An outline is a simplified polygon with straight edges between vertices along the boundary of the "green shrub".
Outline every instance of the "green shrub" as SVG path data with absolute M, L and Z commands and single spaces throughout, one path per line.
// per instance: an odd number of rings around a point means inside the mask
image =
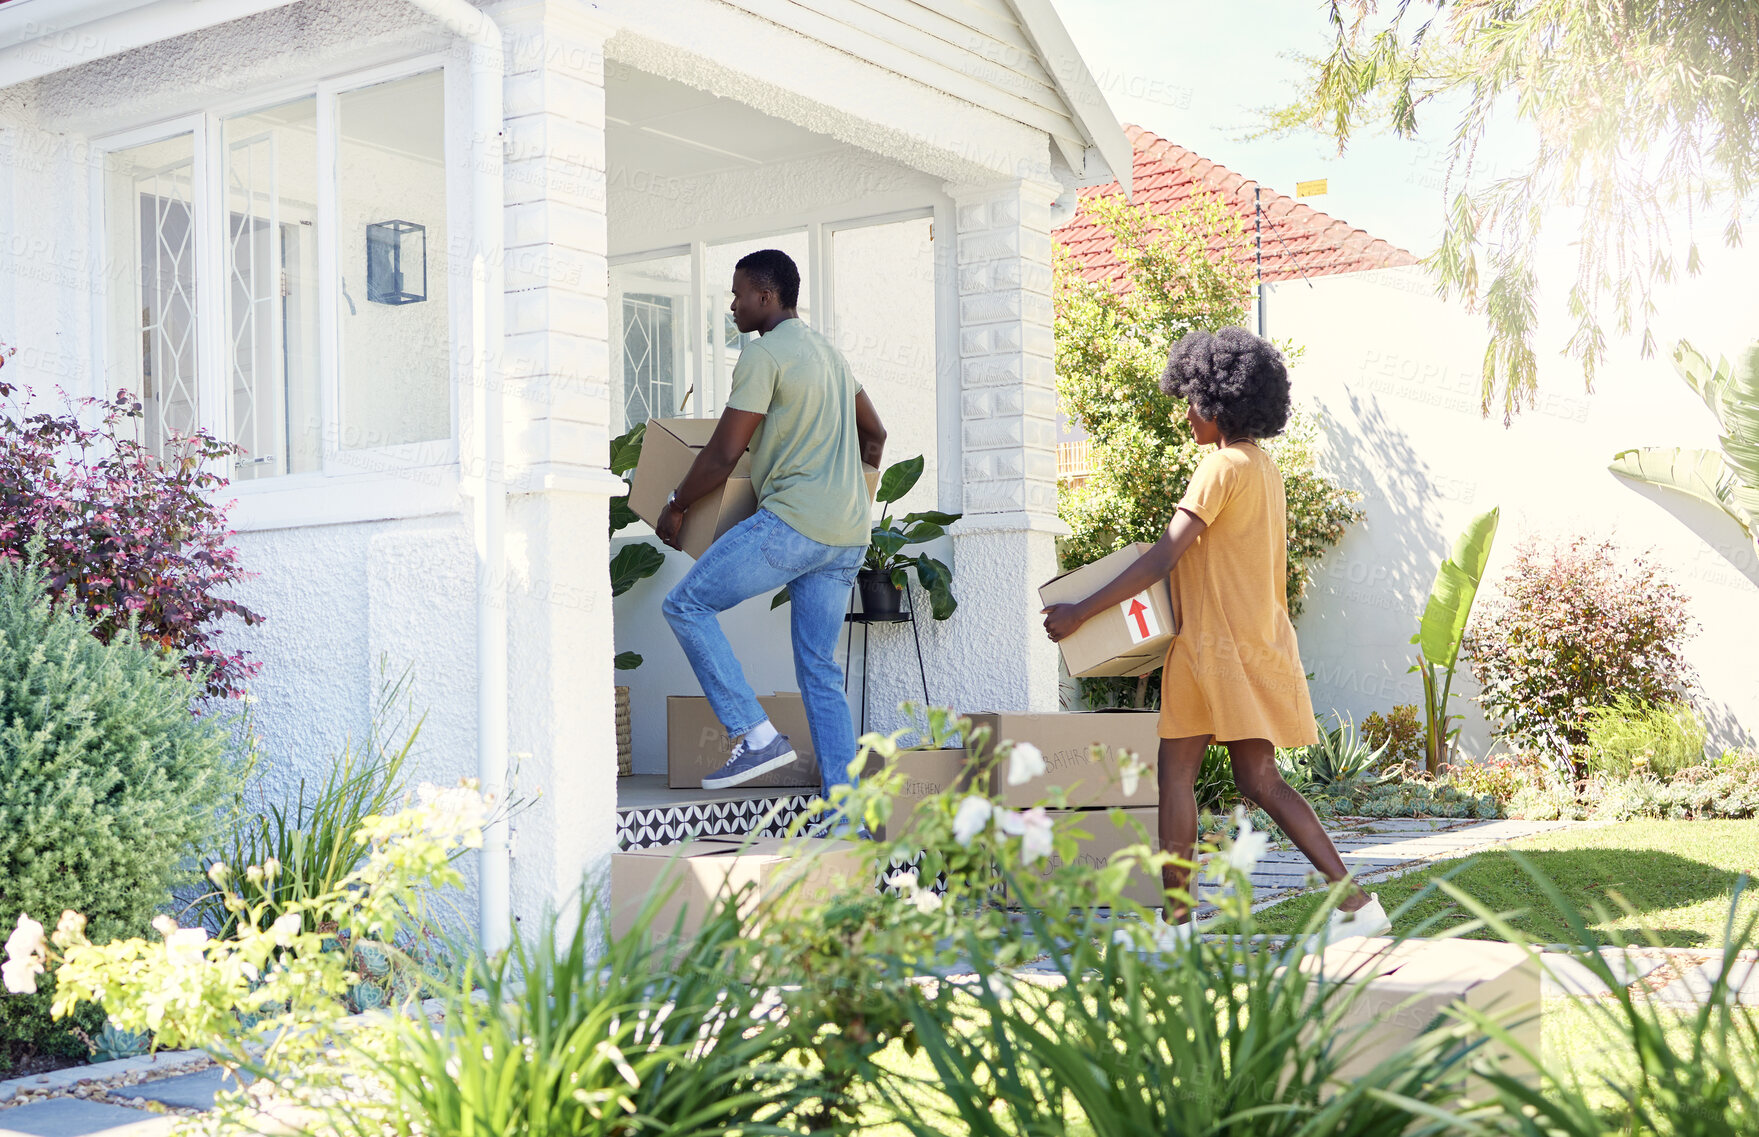
M 51 602 L 40 571 L 0 562 L 0 916 L 9 930 L 20 911 L 54 917 L 67 908 L 87 914 L 94 941 L 139 934 L 168 901 L 180 864 L 210 831 L 232 784 L 227 731 L 216 719 L 191 713 L 206 677 L 183 675 L 178 657 L 142 648 L 132 630 L 101 643 L 82 613 Z M 65 1025 L 50 1022 L 48 994 L 0 999 L 0 1069 L 32 1051 L 73 1057 L 86 1051 Z M 97 1021 L 73 1024 L 98 1029 Z
M 1707 733 L 1704 722 L 1689 705 L 1678 703 L 1644 704 L 1622 697 L 1609 706 L 1596 708 L 1588 713 L 1586 766 L 1591 774 L 1621 777 L 1647 773 L 1665 779 L 1703 762 Z
M 1500 586 L 1500 595 L 1480 605 L 1465 645 L 1482 692 L 1478 699 L 1498 738 L 1517 749 L 1542 752 L 1559 761 L 1575 758 L 1586 741 L 1590 713 L 1625 696 L 1650 705 L 1680 701 L 1694 680 L 1682 651 L 1692 629 L 1683 595 L 1652 560 L 1606 543 L 1577 538 L 1554 546 L 1523 544 Z
M 1386 748 L 1386 761 L 1393 766 L 1403 765 L 1414 769 L 1423 767 L 1425 759 L 1425 732 L 1416 705 L 1400 704 L 1384 715 L 1378 712 L 1369 714 L 1361 723 L 1361 736 L 1368 745 Z
M 1489 794 L 1505 805 L 1534 780 L 1546 777 L 1543 765 L 1530 756 L 1500 755 L 1444 765 L 1442 775 L 1445 781 L 1464 793 L 1474 796 Z
M 1281 765 L 1292 766 L 1302 778 L 1302 792 L 1322 797 L 1349 798 L 1393 777 L 1392 773 L 1385 770 L 1386 743 L 1376 748 L 1360 737 L 1351 719 L 1334 713 L 1334 725 L 1328 727 L 1323 717 L 1317 717 L 1318 741 L 1304 748 L 1296 748 Z

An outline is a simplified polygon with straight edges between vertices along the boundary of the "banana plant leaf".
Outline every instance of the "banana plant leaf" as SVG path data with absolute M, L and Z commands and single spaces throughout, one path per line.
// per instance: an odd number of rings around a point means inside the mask
M 655 546 L 647 542 L 637 542 L 624 547 L 611 559 L 610 572 L 612 597 L 620 596 L 640 581 L 654 575 L 664 564 L 664 554 Z
M 888 468 L 882 476 L 876 495 L 877 502 L 889 504 L 898 500 L 911 490 L 920 478 L 925 467 L 924 456 L 919 456 L 899 462 Z
M 1748 349 L 1739 366 L 1722 357 L 1714 364 L 1683 339 L 1676 347 L 1673 364 L 1683 380 L 1701 397 L 1722 426 L 1721 457 L 1725 476 L 1711 481 L 1717 490 L 1713 503 L 1725 509 L 1759 541 L 1759 345 Z M 1658 481 L 1638 475 L 1627 475 L 1693 494 L 1703 499 L 1702 491 L 1674 480 Z M 1615 472 L 1624 473 L 1616 464 L 1625 454 L 1615 457 Z
M 770 607 L 772 611 L 790 602 L 791 596 L 788 588 L 784 587 L 772 596 Z
M 632 670 L 639 667 L 645 661 L 641 655 L 632 651 L 625 651 L 617 654 L 614 658 L 614 669 L 619 670 Z
M 1442 562 L 1424 611 L 1419 632 L 1412 638 L 1428 663 L 1451 669 L 1455 664 L 1475 596 L 1487 564 L 1501 509 L 1494 508 L 1473 519 L 1456 541 L 1451 556 Z
M 1681 492 L 1724 510 L 1737 520 L 1747 523 L 1738 513 L 1731 494 L 1733 474 L 1719 452 L 1699 449 L 1675 448 L 1639 448 L 1619 452 L 1609 466 L 1611 472 L 1635 481 Z

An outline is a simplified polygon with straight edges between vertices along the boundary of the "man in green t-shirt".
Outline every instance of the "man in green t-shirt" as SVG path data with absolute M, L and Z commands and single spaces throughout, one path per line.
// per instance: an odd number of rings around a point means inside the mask
M 735 267 L 731 309 L 740 332 L 761 334 L 741 352 L 719 425 L 657 518 L 656 535 L 676 549 L 688 507 L 724 482 L 748 447 L 759 511 L 721 536 L 666 598 L 662 609 L 718 718 L 736 744 L 726 765 L 702 781 L 706 789 L 735 787 L 795 760 L 793 745 L 765 716 L 719 623 L 718 614 L 754 597 L 789 589 L 795 669 L 820 770 L 822 791 L 850 782 L 856 739 L 835 650 L 853 581 L 871 537 L 871 513 L 863 466 L 880 464 L 886 433 L 875 409 L 838 350 L 797 315 L 800 272 L 786 253 L 771 249 L 747 254 Z

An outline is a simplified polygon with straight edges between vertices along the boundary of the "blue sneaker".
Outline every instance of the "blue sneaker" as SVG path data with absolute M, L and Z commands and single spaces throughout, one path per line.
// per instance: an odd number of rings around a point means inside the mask
M 779 734 L 768 746 L 756 749 L 748 748 L 743 739 L 736 744 L 728 762 L 702 781 L 703 788 L 713 790 L 734 788 L 770 772 L 786 766 L 796 760 L 797 755 L 787 735 Z

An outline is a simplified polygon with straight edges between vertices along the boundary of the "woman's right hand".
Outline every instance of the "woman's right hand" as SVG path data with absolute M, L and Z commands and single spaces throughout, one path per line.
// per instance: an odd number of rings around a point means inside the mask
M 1050 639 L 1054 642 L 1059 642 L 1071 635 L 1085 622 L 1085 618 L 1081 615 L 1079 606 L 1074 604 L 1056 604 L 1041 610 L 1045 616 L 1044 627 Z

